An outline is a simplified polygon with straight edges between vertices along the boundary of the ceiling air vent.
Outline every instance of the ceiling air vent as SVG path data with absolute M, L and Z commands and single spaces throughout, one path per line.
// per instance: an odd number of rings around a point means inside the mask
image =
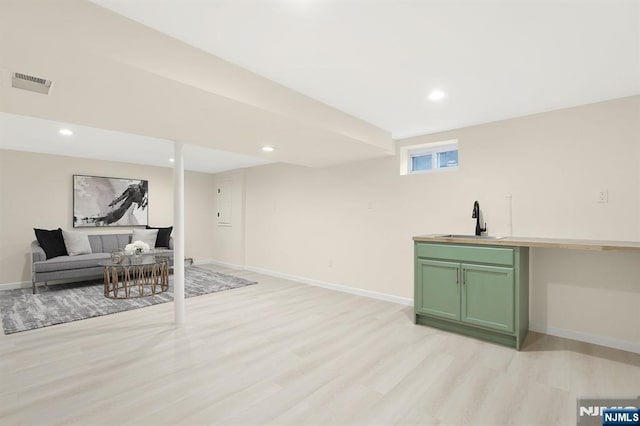
M 49 94 L 50 89 L 53 81 L 41 78 L 19 73 L 13 73 L 12 80 L 12 87 L 16 88 L 30 91 L 43 94 Z

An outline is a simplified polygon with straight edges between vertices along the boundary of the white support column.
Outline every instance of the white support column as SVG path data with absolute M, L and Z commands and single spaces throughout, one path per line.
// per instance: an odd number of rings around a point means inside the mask
M 176 325 L 182 325 L 185 321 L 184 270 L 185 249 L 184 238 L 184 177 L 183 144 L 174 140 L 174 173 L 173 177 L 174 181 L 174 228 L 173 230 L 174 248 L 174 316 Z

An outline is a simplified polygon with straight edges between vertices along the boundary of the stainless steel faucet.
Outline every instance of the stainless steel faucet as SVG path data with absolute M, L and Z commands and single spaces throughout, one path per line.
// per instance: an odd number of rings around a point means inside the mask
M 472 216 L 472 218 L 476 219 L 476 223 L 475 234 L 477 236 L 481 236 L 482 232 L 486 232 L 487 228 L 486 227 L 486 223 L 485 221 L 484 228 L 480 226 L 480 209 L 478 201 L 474 201 Z

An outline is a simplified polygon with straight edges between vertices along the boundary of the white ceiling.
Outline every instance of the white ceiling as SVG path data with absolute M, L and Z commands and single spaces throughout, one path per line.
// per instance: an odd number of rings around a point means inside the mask
M 93 2 L 222 58 L 391 132 L 395 139 L 636 94 L 640 93 L 640 1 L 636 0 L 502 0 L 459 1 L 427 0 L 155 0 L 93 0 Z M 436 103 L 426 100 L 428 92 L 436 87 L 444 90 L 448 97 Z
M 167 139 L 184 142 L 187 169 L 210 172 L 280 161 L 309 166 L 324 166 L 393 155 L 395 139 L 626 96 L 640 93 L 640 0 L 255 0 L 67 0 L 59 3 L 48 0 L 0 0 L 0 105 L 2 129 L 0 147 L 126 161 L 132 157 L 125 151 L 145 153 L 150 164 L 165 166 L 172 149 Z M 54 88 L 48 97 L 11 88 L 9 75 L 15 70 L 54 80 Z M 63 123 L 77 123 L 74 139 L 61 139 L 56 132 Z M 437 88 L 444 90 L 448 97 L 438 102 L 427 101 L 428 91 Z M 278 151 L 267 155 L 259 150 L 264 144 L 277 145 Z
M 0 149 L 6 149 L 104 160 L 167 167 L 173 167 L 169 159 L 173 157 L 173 143 L 167 140 L 100 129 L 84 126 L 0 112 Z M 183 153 L 185 169 L 208 173 L 216 173 L 232 169 L 255 166 L 270 163 L 269 160 L 192 145 L 185 145 Z M 73 131 L 73 136 L 60 135 L 59 130 L 65 128 Z

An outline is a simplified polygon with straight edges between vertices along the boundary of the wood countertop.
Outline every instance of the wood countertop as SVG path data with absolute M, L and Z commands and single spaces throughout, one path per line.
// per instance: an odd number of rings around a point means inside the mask
M 498 239 L 466 237 L 446 237 L 445 234 L 431 234 L 433 235 L 415 236 L 412 239 L 417 242 L 438 242 L 468 244 L 500 246 L 514 246 L 527 247 L 550 248 L 573 249 L 601 251 L 640 251 L 640 242 L 632 241 L 604 241 L 598 240 L 564 239 L 524 237 L 506 237 Z

